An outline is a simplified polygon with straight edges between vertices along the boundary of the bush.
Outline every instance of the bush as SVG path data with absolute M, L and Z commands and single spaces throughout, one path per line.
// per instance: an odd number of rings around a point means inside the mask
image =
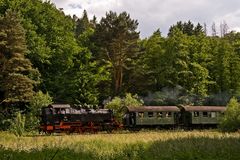
M 29 103 L 28 107 L 29 111 L 29 112 L 26 116 L 26 125 L 25 127 L 26 131 L 30 132 L 36 130 L 38 128 L 39 124 L 39 113 L 41 108 L 44 107 L 45 107 L 52 103 L 52 99 L 47 92 L 47 94 L 45 94 L 40 91 L 35 94 L 35 95 Z
M 236 130 L 240 129 L 240 104 L 235 97 L 231 99 L 230 100 L 227 106 L 227 109 L 222 120 L 221 119 L 220 127 L 222 131 L 232 132 L 234 131 L 238 131 Z
M 47 92 L 47 94 L 42 93 L 40 90 L 39 92 L 37 92 L 33 98 L 31 100 L 28 107 L 31 110 L 29 111 L 35 115 L 38 114 L 39 110 L 43 107 L 45 107 L 52 103 L 52 99 Z
M 40 124 L 40 121 L 38 116 L 34 115 L 32 114 L 34 113 L 30 113 L 26 115 L 26 119 L 25 130 L 28 132 L 32 132 L 37 130 Z
M 16 116 L 12 121 L 11 119 L 10 132 L 11 132 L 17 136 L 20 137 L 18 136 L 22 136 L 25 131 L 25 120 L 26 120 L 25 116 L 20 113 L 22 112 L 18 112 L 17 111 Z
M 141 106 L 143 105 L 143 101 L 140 99 L 139 99 L 137 95 L 133 95 L 132 97 L 131 93 L 127 93 L 125 97 L 123 98 L 118 97 L 114 97 L 111 101 L 107 103 L 105 107 L 109 109 L 113 109 L 114 111 L 115 118 L 120 122 L 122 121 L 122 118 L 125 112 L 125 108 L 128 106 L 134 106 L 136 107 Z

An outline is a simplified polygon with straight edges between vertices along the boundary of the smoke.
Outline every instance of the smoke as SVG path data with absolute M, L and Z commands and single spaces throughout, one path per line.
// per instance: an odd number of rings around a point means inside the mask
M 213 94 L 209 96 L 205 99 L 205 104 L 208 105 L 216 105 L 223 106 L 227 105 L 227 104 L 232 96 L 232 95 L 226 92 L 220 92 L 216 94 Z
M 189 94 L 183 87 L 178 85 L 178 86 L 172 88 L 168 87 L 161 89 L 161 91 L 153 92 L 149 92 L 147 96 L 146 97 L 142 97 L 143 100 L 145 105 L 155 105 L 153 106 L 162 105 L 208 105 L 212 106 L 216 105 L 219 106 L 223 106 L 227 105 L 227 104 L 232 96 L 232 95 L 226 92 L 216 93 L 218 94 L 212 94 L 208 96 L 204 97 L 200 95 L 193 94 Z
M 175 88 L 165 87 L 161 89 L 163 90 L 152 93 L 150 91 L 147 96 L 142 98 L 143 99 L 145 104 L 148 105 L 176 105 L 180 102 L 178 101 L 183 101 L 184 97 L 186 96 L 186 92 L 184 88 L 178 85 L 179 86 L 173 87 Z

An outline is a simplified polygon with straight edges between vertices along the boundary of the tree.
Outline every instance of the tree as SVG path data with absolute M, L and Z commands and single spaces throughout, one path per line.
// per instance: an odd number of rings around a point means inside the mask
M 227 106 L 227 110 L 225 111 L 223 119 L 221 120 L 220 127 L 223 131 L 229 131 L 227 132 L 238 131 L 236 130 L 240 129 L 240 104 L 237 100 L 237 99 L 233 97 L 229 102 Z
M 166 42 L 166 54 L 164 54 L 164 58 L 165 68 L 162 74 L 164 74 L 161 76 L 165 76 L 165 82 L 163 83 L 165 86 L 174 87 L 178 85 L 179 85 L 186 89 L 187 91 L 189 88 L 189 78 L 191 77 L 192 73 L 189 69 L 189 61 L 190 57 L 189 52 L 189 45 L 188 36 L 181 31 L 177 28 L 175 28 L 172 32 L 170 36 L 168 38 Z
M 227 40 L 221 39 L 217 37 L 212 37 L 210 43 L 211 48 L 210 53 L 212 56 L 212 61 L 209 65 L 208 69 L 210 74 L 211 79 L 215 82 L 215 85 L 211 86 L 210 89 L 211 91 L 216 93 L 221 92 L 225 92 L 230 93 L 231 79 L 231 72 L 230 61 L 233 50 L 233 49 Z
M 96 22 L 96 18 L 89 23 L 90 27 L 85 27 L 84 31 L 80 35 L 76 36 L 76 24 L 77 16 L 74 20 L 69 16 L 65 16 L 63 12 L 58 10 L 55 5 L 48 1 L 34 0 L 36 1 L 26 0 L 2 0 L 5 2 L 0 4 L 0 14 L 3 14 L 9 8 L 20 13 L 22 18 L 22 24 L 25 30 L 26 36 L 26 44 L 28 51 L 25 55 L 41 73 L 41 83 L 38 89 L 49 93 L 55 102 L 74 103 L 78 101 L 89 102 L 90 98 L 95 100 L 91 103 L 96 103 L 98 97 L 95 97 L 99 91 L 95 87 L 98 80 L 97 76 L 101 77 L 100 80 L 105 79 L 97 73 L 103 74 L 103 67 L 97 67 L 93 59 L 91 51 L 94 46 L 89 37 L 93 34 L 94 30 L 92 29 Z M 81 19 L 83 19 L 84 23 L 89 21 L 86 12 Z M 85 95 L 79 92 L 84 92 L 89 91 Z M 69 93 L 74 93 L 74 97 Z M 75 82 L 78 82 L 75 87 Z M 81 99 L 76 99 L 77 96 Z M 87 24 L 83 26 L 88 26 L 88 22 Z M 0 60 L 0 66 L 2 63 Z M 82 66 L 79 68 L 76 66 Z M 0 94 L 2 93 L 0 89 Z
M 229 28 L 226 22 L 224 20 L 220 25 L 220 33 L 221 37 L 224 37 L 227 33 Z
M 53 103 L 52 100 L 52 99 L 47 92 L 47 94 L 45 94 L 41 91 L 40 91 L 36 93 L 30 101 L 28 106 L 30 110 L 30 112 L 34 114 L 34 116 L 36 116 L 41 108 L 46 107 L 50 104 Z
M 1 61 L 3 62 L 1 66 L 1 74 L 4 79 L 2 79 L 2 89 L 4 93 L 4 97 L 1 102 L 11 103 L 28 102 L 32 97 L 34 93 L 34 86 L 38 83 L 40 75 L 37 69 L 34 69 L 30 61 L 23 56 L 27 51 L 25 40 L 24 30 L 20 22 L 19 15 L 12 11 L 8 10 L 3 18 L 1 16 L 0 22 L 1 26 L 0 29 L 0 33 L 4 33 L 0 43 L 1 53 Z
M 234 96 L 239 96 L 240 94 L 240 81 L 238 80 L 240 77 L 240 69 L 239 71 L 240 65 L 240 33 L 238 33 L 230 32 L 224 36 L 224 39 L 228 41 L 230 43 L 231 47 L 231 53 L 229 61 L 230 79 L 230 86 L 229 88 Z
M 198 96 L 207 96 L 208 92 L 208 87 L 212 85 L 213 81 L 212 82 L 209 76 L 209 72 L 208 67 L 210 63 L 211 65 L 212 58 L 210 54 L 209 55 L 210 50 L 208 37 L 203 33 L 201 34 L 200 34 L 189 37 L 189 41 L 192 43 L 189 43 L 189 57 L 190 55 L 189 63 L 190 69 L 192 73 L 192 77 L 190 79 L 189 83 L 191 87 L 190 92 L 192 94 L 194 94 Z
M 131 90 L 133 94 L 135 90 L 136 91 L 140 91 L 142 93 L 146 93 L 149 91 L 155 91 L 159 90 L 163 87 L 165 78 L 163 74 L 165 67 L 164 57 L 165 53 L 165 40 L 161 35 L 161 34 L 160 30 L 157 30 L 147 39 L 142 40 L 141 44 L 141 51 L 136 61 L 134 61 L 135 63 L 134 69 L 129 73 L 129 77 L 128 81 L 132 83 L 130 84 L 128 83 L 129 86 L 137 86 L 137 88 L 135 87 Z M 145 87 L 141 91 L 141 86 Z M 147 79 L 145 78 L 148 77 Z
M 137 42 L 139 38 L 139 32 L 136 31 L 138 25 L 138 21 L 130 19 L 130 15 L 125 12 L 118 14 L 110 11 L 105 17 L 101 19 L 100 24 L 97 24 L 95 32 L 95 36 L 97 45 L 101 47 L 102 49 L 101 55 L 107 63 L 111 64 L 112 78 L 112 85 L 114 89 L 114 94 L 116 95 L 120 93 L 122 89 L 124 71 L 128 66 L 127 62 L 132 61 L 130 60 L 136 56 L 137 50 Z
M 208 32 L 207 28 L 207 25 L 208 24 L 204 23 L 204 29 L 203 29 L 206 36 Z
M 93 104 L 95 105 L 99 103 L 99 96 L 102 91 L 97 90 L 97 85 L 98 85 L 100 81 L 108 80 L 109 75 L 108 74 L 104 68 L 104 66 L 100 67 L 95 66 L 97 65 L 95 60 L 93 60 L 91 53 L 88 48 L 85 47 L 80 50 L 78 55 L 75 55 L 73 61 L 73 67 L 66 73 L 69 75 L 68 79 L 68 83 L 64 84 L 68 89 L 67 94 L 66 92 L 66 97 L 63 97 L 63 100 L 77 104 Z
M 217 36 L 216 26 L 214 22 L 212 25 L 212 35 L 213 37 Z
M 181 31 L 184 33 L 182 34 L 187 34 L 188 36 L 197 35 L 204 33 L 204 31 L 203 27 L 199 22 L 195 27 L 194 25 L 190 20 L 187 22 L 182 23 L 182 21 L 178 21 L 176 25 L 171 26 L 169 30 L 168 36 L 170 36 L 173 30 L 177 28 Z
M 77 18 L 76 25 L 76 32 L 75 30 L 76 37 L 77 37 L 85 31 L 90 28 L 90 23 L 88 17 L 87 12 L 85 9 L 83 12 L 82 18 L 78 19 Z
M 39 114 L 41 110 L 41 108 L 46 107 L 50 104 L 53 103 L 51 98 L 48 93 L 46 94 L 40 91 L 35 94 L 34 94 L 33 98 L 32 98 L 27 106 L 28 107 L 28 111 L 26 115 L 25 130 L 29 132 L 32 132 L 39 128 L 40 122 L 39 118 Z
M 5 93 L 3 102 L 11 103 L 24 102 L 29 102 L 32 98 L 35 92 L 34 91 L 34 87 L 39 81 L 39 72 L 35 69 L 32 68 L 32 66 L 31 62 L 22 55 L 20 54 L 14 54 L 6 63 L 5 61 L 3 72 L 4 77 L 3 84 L 4 91 Z
M 115 97 L 109 102 L 104 106 L 109 109 L 113 109 L 114 110 L 114 114 L 117 120 L 120 122 L 122 121 L 122 118 L 126 110 L 126 107 L 130 106 L 134 107 L 138 107 L 143 105 L 143 101 L 140 99 L 139 99 L 137 95 L 133 95 L 129 93 L 127 93 L 124 98 L 116 97 Z

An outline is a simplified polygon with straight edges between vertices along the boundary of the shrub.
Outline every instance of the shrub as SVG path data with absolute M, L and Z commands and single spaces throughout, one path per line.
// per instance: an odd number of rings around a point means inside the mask
M 227 106 L 227 109 L 222 120 L 221 119 L 220 127 L 222 131 L 232 132 L 234 131 L 238 131 L 236 130 L 240 129 L 240 104 L 234 96 L 229 102 Z
M 52 103 L 52 99 L 47 92 L 47 94 L 45 94 L 40 91 L 38 92 L 37 92 L 33 98 L 31 100 L 28 107 L 31 110 L 29 111 L 35 115 L 38 113 L 39 109 L 42 109 L 40 108 L 45 107 Z
M 26 115 L 26 119 L 25 130 L 28 132 L 32 132 L 36 130 L 37 130 L 38 126 L 39 128 L 40 122 L 39 117 L 35 115 L 32 114 L 34 113 L 29 113 Z
M 140 99 L 139 99 L 137 95 L 133 95 L 133 97 L 131 93 L 127 93 L 125 97 L 123 98 L 118 97 L 114 97 L 111 101 L 107 103 L 105 107 L 109 109 L 113 109 L 114 111 L 115 118 L 120 122 L 122 121 L 123 114 L 125 113 L 125 107 L 129 106 L 133 106 L 138 107 L 136 106 L 141 106 L 143 105 L 143 101 Z
M 35 95 L 30 101 L 28 106 L 29 112 L 26 116 L 26 131 L 28 131 L 28 132 L 36 130 L 39 125 L 39 110 L 43 107 L 45 107 L 52 103 L 52 99 L 47 92 L 47 94 L 45 94 L 40 91 L 35 94 Z
M 10 132 L 11 132 L 17 136 L 20 137 L 18 136 L 22 136 L 25 131 L 25 120 L 26 120 L 25 116 L 20 113 L 22 112 L 18 112 L 17 111 L 16 116 L 12 121 L 11 119 Z

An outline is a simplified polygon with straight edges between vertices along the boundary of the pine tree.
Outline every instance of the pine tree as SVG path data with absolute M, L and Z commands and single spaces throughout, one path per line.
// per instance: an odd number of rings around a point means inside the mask
M 32 68 L 32 65 L 30 61 L 23 56 L 27 51 L 25 39 L 25 35 L 23 27 L 21 26 L 21 22 L 18 14 L 10 10 L 6 11 L 6 12 L 4 17 L 1 17 L 0 22 L 1 27 L 0 28 L 1 37 L 0 41 L 1 55 L 1 70 L 2 84 L 1 88 L 4 94 L 3 99 L 0 100 L 3 102 L 10 103 L 27 102 L 31 99 L 34 93 L 33 89 L 35 85 L 39 79 L 39 74 L 38 70 Z
M 90 23 L 88 17 L 86 9 L 85 11 L 84 9 L 83 14 L 82 18 L 81 18 L 76 21 L 76 37 L 77 37 L 85 31 L 90 27 Z
M 139 38 L 139 32 L 136 31 L 138 25 L 138 21 L 130 19 L 130 15 L 125 12 L 123 12 L 118 15 L 115 13 L 110 11 L 110 12 L 106 14 L 106 17 L 102 18 L 100 22 L 96 27 L 95 36 L 97 43 L 102 49 L 102 56 L 107 63 L 111 64 L 112 74 L 112 84 L 115 95 L 119 94 L 122 88 L 124 70 L 128 68 L 127 62 L 131 61 L 134 56 L 136 56 L 137 50 L 137 41 Z

